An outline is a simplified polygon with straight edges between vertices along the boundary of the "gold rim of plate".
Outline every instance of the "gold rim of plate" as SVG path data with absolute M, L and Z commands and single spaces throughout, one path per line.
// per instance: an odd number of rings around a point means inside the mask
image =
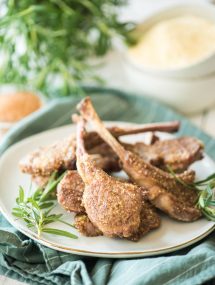
M 185 242 L 179 244 L 175 246 L 165 247 L 161 248 L 157 250 L 149 250 L 137 251 L 131 252 L 133 251 L 125 252 L 126 251 L 120 252 L 107 252 L 91 251 L 78 249 L 74 249 L 70 247 L 61 246 L 53 242 L 48 241 L 42 237 L 38 237 L 36 234 L 29 231 L 20 226 L 17 226 L 15 222 L 11 220 L 10 222 L 15 228 L 19 230 L 24 234 L 33 239 L 37 241 L 40 241 L 43 245 L 51 247 L 57 250 L 66 252 L 71 253 L 78 253 L 84 255 L 89 255 L 100 256 L 104 255 L 106 257 L 117 257 L 126 256 L 126 257 L 130 256 L 132 257 L 144 255 L 144 256 L 157 255 L 164 253 L 168 253 L 184 248 L 197 242 L 201 240 L 205 237 L 212 233 L 215 228 L 215 224 L 214 224 L 206 231 L 200 235 L 196 237 Z

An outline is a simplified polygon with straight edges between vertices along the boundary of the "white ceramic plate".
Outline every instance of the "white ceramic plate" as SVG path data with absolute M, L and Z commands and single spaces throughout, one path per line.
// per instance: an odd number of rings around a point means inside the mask
M 76 240 L 47 234 L 43 234 L 39 239 L 36 234 L 27 228 L 24 223 L 14 218 L 10 212 L 15 205 L 15 200 L 18 193 L 18 186 L 21 185 L 27 190 L 30 185 L 30 177 L 20 172 L 18 165 L 19 160 L 26 154 L 39 146 L 46 145 L 52 142 L 68 135 L 76 129 L 71 125 L 47 131 L 30 137 L 14 145 L 7 150 L 0 159 L 0 208 L 3 214 L 12 225 L 20 231 L 29 237 L 48 247 L 61 251 L 82 255 L 118 258 L 126 257 L 127 258 L 156 255 L 171 252 L 183 248 L 196 242 L 209 234 L 214 229 L 214 223 L 210 222 L 203 218 L 193 223 L 188 223 L 178 222 L 162 215 L 162 224 L 160 228 L 149 233 L 138 242 L 133 242 L 129 241 L 104 237 L 96 237 L 92 238 L 81 236 L 75 229 L 71 230 L 80 238 Z M 215 163 L 209 157 L 205 156 L 203 160 L 194 164 L 192 168 L 196 170 L 198 179 L 204 178 L 215 171 Z M 145 139 L 147 135 L 135 135 L 126 137 L 126 141 L 135 142 L 135 141 Z M 59 206 L 55 211 L 65 213 L 65 220 L 71 223 L 73 220 L 73 215 L 64 211 Z M 71 231 L 70 227 L 56 223 L 51 226 Z M 161 134 L 162 139 L 170 136 L 166 134 Z M 114 123 L 118 125 L 123 125 L 126 123 Z

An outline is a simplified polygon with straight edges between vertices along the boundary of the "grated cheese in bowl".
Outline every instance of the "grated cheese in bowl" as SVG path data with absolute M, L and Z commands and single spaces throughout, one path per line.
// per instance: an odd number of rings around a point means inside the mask
M 212 21 L 202 17 L 191 15 L 185 15 L 167 19 L 165 19 L 156 23 L 143 33 L 142 36 L 137 45 L 129 49 L 129 56 L 137 63 L 143 66 L 152 68 L 167 69 L 182 68 L 198 62 L 210 55 L 215 51 L 215 23 Z

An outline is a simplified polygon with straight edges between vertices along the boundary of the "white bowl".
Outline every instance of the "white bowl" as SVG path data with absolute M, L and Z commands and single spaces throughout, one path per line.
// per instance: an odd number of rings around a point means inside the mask
M 163 77 L 184 78 L 195 78 L 208 75 L 215 72 L 215 52 L 212 53 L 196 62 L 181 68 L 172 68 L 164 69 L 145 67 L 137 63 L 129 53 L 127 48 L 123 53 L 127 62 L 141 71 L 145 73 L 148 73 Z M 203 3 L 193 4 L 188 2 L 188 4 L 174 4 L 174 5 L 158 11 L 154 14 L 148 17 L 141 25 L 140 30 L 142 34 L 150 27 L 161 20 L 168 19 L 187 14 L 190 14 L 201 17 L 214 22 L 215 26 L 215 6 L 211 4 L 207 3 Z
M 141 72 L 134 68 L 133 69 L 129 66 L 126 63 L 124 67 L 125 72 L 125 76 L 127 84 L 130 90 L 141 96 L 141 94 L 145 94 L 160 100 L 169 105 L 173 107 L 183 113 L 187 114 L 199 112 L 210 107 L 215 106 L 215 73 L 211 76 L 194 79 L 183 79 L 167 78 Z
M 186 114 L 198 112 L 210 107 L 215 106 L 215 53 L 194 64 L 182 68 L 161 70 L 163 69 L 150 68 L 144 67 L 133 60 L 129 55 L 128 49 L 118 45 L 118 49 L 123 63 L 125 74 L 126 85 L 130 86 L 130 90 L 138 94 L 145 94 L 156 98 L 164 102 Z M 185 13 L 205 17 L 215 22 L 215 6 L 208 3 L 194 4 L 188 1 L 188 4 L 174 4 L 168 7 L 164 10 L 157 11 L 143 22 L 144 29 L 163 19 L 171 18 Z

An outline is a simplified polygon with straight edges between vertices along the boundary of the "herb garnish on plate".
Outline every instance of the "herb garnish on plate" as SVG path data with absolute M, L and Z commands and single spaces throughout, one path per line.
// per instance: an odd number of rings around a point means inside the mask
M 54 228 L 46 227 L 50 224 L 54 222 L 60 222 L 72 227 L 72 225 L 62 220 L 63 214 L 53 214 L 52 211 L 56 205 L 56 201 L 55 192 L 57 184 L 59 183 L 65 174 L 64 172 L 60 177 L 56 171 L 51 176 L 49 180 L 44 189 L 39 187 L 32 195 L 26 197 L 24 190 L 20 185 L 19 190 L 19 195 L 16 200 L 16 207 L 13 208 L 12 213 L 15 217 L 22 220 L 26 223 L 27 227 L 32 229 L 36 231 L 39 238 L 41 235 L 41 233 L 46 233 L 51 234 L 77 239 L 77 236 L 67 231 L 61 230 Z
M 198 193 L 198 197 L 197 206 L 201 211 L 203 214 L 207 219 L 215 222 L 215 173 L 212 174 L 203 180 L 191 183 L 185 183 L 184 181 L 177 177 L 177 176 L 171 168 L 172 167 L 168 166 L 168 170 L 177 181 L 181 184 L 189 188 L 194 189 L 199 192 Z

